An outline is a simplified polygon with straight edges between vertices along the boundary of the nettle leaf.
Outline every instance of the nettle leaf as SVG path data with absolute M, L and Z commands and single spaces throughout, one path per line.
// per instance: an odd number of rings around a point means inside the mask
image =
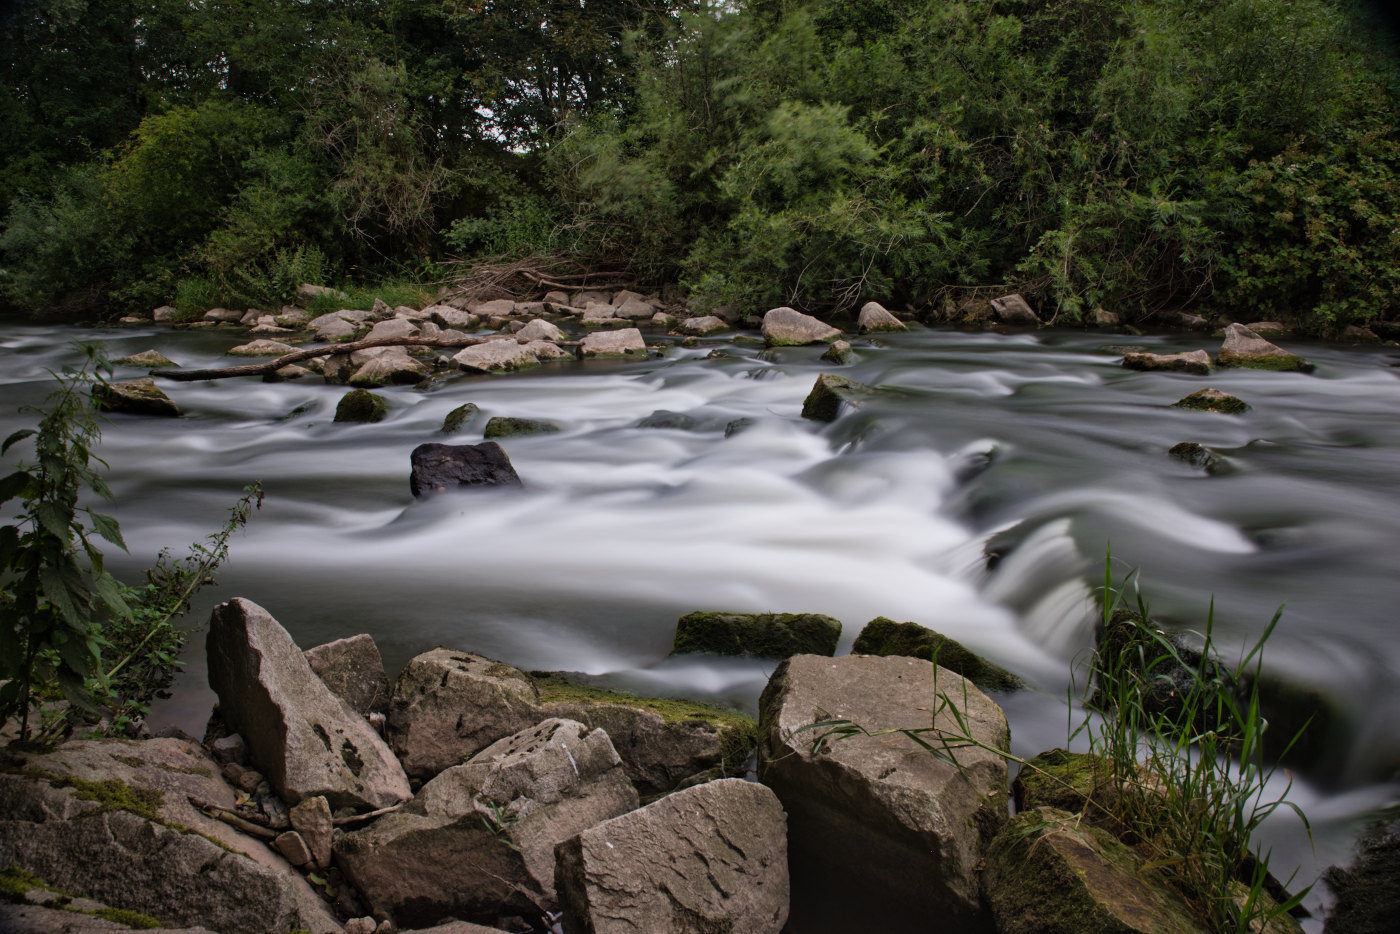
M 3 442 L 3 446 L 0 446 L 0 455 L 7 453 L 11 446 L 18 442 L 36 434 L 35 429 L 22 429 L 13 433 Z
M 18 496 L 22 496 L 29 488 L 33 478 L 27 471 L 16 471 L 0 481 L 0 504 Z
M 94 580 L 94 590 L 98 596 L 114 614 L 129 620 L 133 618 L 132 611 L 121 595 L 121 584 L 110 574 L 104 572 Z
M 114 501 L 114 496 L 110 488 L 101 475 L 89 467 L 83 466 L 78 469 L 79 475 L 96 494 L 103 499 L 110 502 Z
M 0 527 L 0 570 L 9 569 L 19 553 L 20 547 L 18 530 L 16 526 L 11 525 Z
M 81 630 L 85 630 L 89 618 L 87 613 L 88 595 L 79 575 L 77 581 L 78 587 L 73 587 L 73 578 L 77 573 L 75 568 L 71 575 L 68 568 L 46 566 L 40 570 L 40 579 L 45 597 L 69 626 Z
M 66 540 L 69 536 L 72 514 L 53 502 L 42 502 L 37 506 L 35 513 L 42 528 L 46 531 L 58 538 Z
M 68 639 L 56 644 L 57 652 L 67 667 L 84 678 L 89 678 L 94 674 L 93 657 L 84 641 L 75 639 Z
M 97 513 L 89 508 L 87 511 L 95 531 L 104 539 L 119 547 L 124 551 L 129 551 L 123 540 L 118 522 L 114 517 Z

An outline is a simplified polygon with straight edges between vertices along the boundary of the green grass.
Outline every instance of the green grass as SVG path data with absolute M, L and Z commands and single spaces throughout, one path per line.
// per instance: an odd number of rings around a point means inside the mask
M 321 296 L 309 303 L 307 309 L 313 317 L 345 309 L 371 310 L 377 297 L 393 308 L 403 305 L 418 309 L 426 307 L 435 301 L 437 287 L 417 282 L 389 280 L 372 286 L 352 286 L 340 288 L 349 298 L 341 298 L 334 296 Z
M 197 276 L 180 280 L 177 285 L 176 294 L 171 303 L 176 309 L 175 320 L 181 322 L 198 320 L 209 310 L 216 307 L 221 307 L 226 297 L 215 283 L 206 278 Z

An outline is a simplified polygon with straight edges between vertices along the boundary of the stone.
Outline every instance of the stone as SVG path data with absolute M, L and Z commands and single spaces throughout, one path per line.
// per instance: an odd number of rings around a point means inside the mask
M 338 422 L 363 423 L 377 423 L 384 418 L 388 410 L 387 402 L 383 398 L 364 389 L 355 389 L 345 395 L 338 403 L 333 421 Z
M 300 328 L 306 325 L 310 319 L 310 314 L 303 309 L 292 306 L 284 306 L 274 318 L 275 323 L 281 326 L 291 328 Z
M 1211 360 L 1209 355 L 1204 349 L 1189 352 L 1166 355 L 1150 353 L 1128 353 L 1123 356 L 1122 367 L 1130 369 L 1144 371 L 1154 370 L 1182 372 L 1198 375 L 1208 375 L 1211 370 Z
M 558 432 L 562 430 L 561 426 L 549 421 L 533 419 L 495 416 L 488 420 L 482 435 L 487 439 L 519 437 Z
M 754 424 L 756 424 L 756 420 L 748 417 L 740 417 L 742 418 L 732 420 L 726 424 L 724 436 L 728 438 L 743 432 Z
M 1243 325 L 1249 330 L 1261 336 L 1283 336 L 1290 333 L 1289 329 L 1282 323 L 1275 321 L 1262 321 Z
M 236 793 L 216 775 L 216 766 L 199 745 L 175 739 L 129 740 L 72 740 L 46 753 L 19 753 L 11 747 L 7 767 L 30 774 L 0 774 L 0 866 L 17 867 L 70 894 L 160 919 L 167 927 L 201 926 L 225 934 L 252 934 L 293 929 L 332 934 L 339 929 L 307 885 L 275 850 L 192 807 L 189 796 L 233 809 Z
M 464 764 L 452 766 L 427 783 L 405 809 L 378 819 L 371 827 L 342 835 L 334 845 L 336 863 L 371 906 L 390 915 L 403 927 L 431 924 L 446 916 L 489 924 L 504 915 L 534 913 L 554 907 L 555 846 L 576 834 L 636 808 L 638 800 L 606 732 L 573 721 L 549 719 L 493 743 Z
M 415 498 L 468 486 L 522 486 L 521 482 L 505 451 L 494 440 L 475 445 L 450 445 L 431 443 L 420 445 L 411 452 L 410 459 L 411 466 L 410 489 Z
M 304 654 L 312 670 L 333 693 L 363 717 L 375 712 L 387 713 L 391 686 L 385 673 L 380 653 L 372 637 L 367 634 L 360 634 L 307 649 Z
M 1367 328 L 1354 325 L 1348 325 L 1339 336 L 1339 340 L 1357 343 L 1377 343 L 1381 340 L 1376 334 Z
M 824 373 L 819 375 L 811 391 L 804 401 L 801 416 L 806 419 L 829 422 L 836 420 L 845 406 L 860 406 L 876 392 L 873 388 L 838 375 Z
M 656 312 L 650 320 L 651 325 L 664 328 L 668 328 L 676 324 L 678 319 L 674 315 L 664 312 Z
M 394 317 L 394 313 L 392 309 L 382 298 L 376 297 L 369 313 L 371 318 L 378 321 L 389 319 Z
M 566 303 L 546 303 L 546 312 L 550 314 L 565 316 L 582 316 L 585 312 L 585 308 L 575 307 Z
M 176 319 L 178 312 L 174 306 L 166 305 L 154 309 L 153 314 L 153 320 L 157 322 L 172 322 Z
M 760 699 L 760 773 L 788 813 L 789 865 L 795 890 L 811 894 L 793 905 L 792 929 L 801 930 L 820 920 L 830 930 L 896 930 L 910 918 L 938 918 L 940 926 L 955 931 L 990 931 L 975 869 L 980 842 L 1006 818 L 1007 762 L 993 750 L 1009 749 L 1009 731 L 1003 711 L 979 689 L 955 673 L 915 658 L 797 655 L 779 663 Z M 955 753 L 961 769 L 939 760 L 902 735 L 858 736 L 836 742 L 820 741 L 821 731 L 796 732 L 822 719 L 843 717 L 870 731 L 936 727 L 951 733 L 960 727 L 946 708 L 930 724 L 944 697 L 957 708 L 970 735 L 989 748 L 962 748 Z
M 395 337 L 408 337 L 417 335 L 419 329 L 409 320 L 405 318 L 394 317 L 376 323 L 366 335 L 366 339 L 373 339 Z
M 581 308 L 587 308 L 589 304 L 611 305 L 613 296 L 609 293 L 593 290 L 584 290 L 574 294 L 570 305 Z
M 563 340 L 568 339 L 559 327 L 546 320 L 537 318 L 525 324 L 526 325 L 517 333 L 517 339 L 522 342 Z
M 872 301 L 867 303 L 861 308 L 858 318 L 857 325 L 860 333 L 907 330 L 906 325 L 877 302 Z
M 645 319 L 650 320 L 658 310 L 652 303 L 636 299 L 630 299 L 623 304 L 614 306 L 613 316 L 618 318 L 638 320 Z
M 833 342 L 827 350 L 822 354 L 820 359 L 839 365 L 846 365 L 850 363 L 853 357 L 852 347 L 847 341 L 839 340 Z
M 243 356 L 280 356 L 290 353 L 295 352 L 296 348 L 274 340 L 259 339 L 242 345 L 236 346 L 227 351 L 228 355 Z
M 177 364 L 155 350 L 149 350 L 117 359 L 113 362 L 120 365 L 144 368 L 179 368 Z
M 513 314 L 515 305 L 514 300 L 503 299 L 479 303 L 470 310 L 483 318 L 489 318 L 495 316 L 508 316 Z
M 224 308 L 215 308 L 208 311 L 202 316 L 202 320 L 217 323 L 238 323 L 245 314 L 242 312 Z
M 1198 411 L 1205 411 L 1236 415 L 1244 413 L 1250 409 L 1249 405 L 1236 397 L 1212 388 L 1207 388 L 1188 395 L 1177 402 L 1172 407 Z
M 336 343 L 348 342 L 353 339 L 358 330 L 355 324 L 339 317 L 335 317 L 316 329 L 316 339 L 322 341 Z
M 561 291 L 555 290 L 546 293 L 543 299 L 544 303 L 551 303 L 555 304 L 568 305 L 570 301 L 568 294 Z
M 1195 442 L 1180 442 L 1168 450 L 1169 456 L 1199 470 L 1214 475 L 1226 472 L 1227 464 L 1223 458 L 1207 447 Z
M 1114 328 L 1120 326 L 1122 322 L 1121 317 L 1118 313 L 1109 311 L 1102 308 L 1097 308 L 1090 316 L 1089 323 L 1096 327 L 1103 328 Z
M 467 403 L 452 410 L 445 416 L 443 426 L 439 432 L 443 434 L 450 434 L 457 433 L 475 418 L 480 412 L 480 408 L 474 403 Z
M 1039 320 L 1035 313 L 1018 293 L 990 300 L 991 309 L 996 318 L 1003 323 L 1010 324 L 1037 324 Z
M 250 329 L 249 334 L 260 335 L 283 335 L 296 333 L 295 329 L 280 327 L 273 324 L 260 324 Z
M 390 384 L 409 385 L 418 383 L 428 375 L 428 369 L 423 363 L 413 358 L 401 347 L 390 347 L 386 353 L 379 354 L 368 360 L 358 367 L 348 380 L 351 385 L 371 388 L 375 388 Z
M 637 427 L 641 428 L 682 430 L 686 431 L 693 430 L 696 426 L 695 419 L 686 415 L 665 410 L 657 410 L 637 423 Z
M 1323 879 L 1337 900 L 1326 918 L 1325 934 L 1392 934 L 1400 921 L 1400 809 L 1390 807 L 1366 827 L 1357 843 L 1355 856 L 1348 868 L 1332 866 L 1323 872 Z
M 118 324 L 128 326 L 137 326 L 146 325 L 151 323 L 151 319 L 133 316 L 123 316 L 118 319 Z
M 474 329 L 479 326 L 481 319 L 478 315 L 446 305 L 435 305 L 423 310 L 423 315 L 441 327 L 468 330 Z
M 135 380 L 116 383 L 97 383 L 92 385 L 92 396 L 103 411 L 163 417 L 179 417 L 181 413 L 174 401 L 158 388 L 152 378 L 146 377 Z
M 311 368 L 291 364 L 264 374 L 261 380 L 265 383 L 278 383 L 302 378 L 314 372 Z
M 322 868 L 330 867 L 332 837 L 334 828 L 330 806 L 324 796 L 315 796 L 303 799 L 291 808 L 289 815 L 292 827 L 300 834 L 313 861 Z
M 645 301 L 647 298 L 640 293 L 630 290 L 624 289 L 613 294 L 609 303 L 615 307 L 621 307 L 631 301 Z
M 296 867 L 306 866 L 315 860 L 303 837 L 297 831 L 287 831 L 275 838 L 274 845 L 290 864 Z
M 1312 368 L 1302 357 L 1290 353 L 1264 339 L 1243 325 L 1236 323 L 1225 327 L 1225 340 L 1217 356 L 1218 366 L 1284 371 L 1305 371 Z
M 247 747 L 241 736 L 237 732 L 215 740 L 210 746 L 209 749 L 216 762 L 222 766 L 231 763 L 245 766 L 248 762 Z
M 240 597 L 216 607 L 211 615 L 206 644 L 209 682 L 220 698 L 220 710 L 227 727 L 245 737 L 251 761 L 265 774 L 280 798 L 293 805 L 308 797 L 324 796 L 333 808 L 375 809 L 401 803 L 411 796 L 407 778 L 388 748 L 366 721 L 349 708 L 318 678 L 285 629 L 264 609 Z
M 795 346 L 816 343 L 829 343 L 840 337 L 841 331 L 818 320 L 788 307 L 770 309 L 764 316 L 761 328 L 762 335 L 769 346 Z
M 1120 829 L 1113 816 L 1118 804 L 1117 792 L 1110 778 L 1110 763 L 1101 756 L 1084 753 L 1072 753 L 1057 748 L 1040 754 L 1028 760 L 1012 783 L 1012 793 L 1017 813 L 1043 807 L 1049 807 L 1081 815 L 1085 822 L 1113 833 Z
M 778 934 L 787 922 L 790 896 L 785 815 L 776 795 L 764 786 L 736 779 L 723 779 L 676 792 L 639 810 L 613 818 L 564 841 L 556 849 L 556 883 L 566 934 L 690 934 L 701 931 L 723 931 L 729 934 Z
M 344 926 L 345 934 L 374 934 L 377 924 L 371 917 L 362 917 L 360 918 L 353 918 L 347 921 Z
M 568 349 L 544 340 L 531 340 L 523 346 L 534 354 L 541 363 L 560 361 L 572 361 L 578 358 Z M 524 330 L 520 335 L 524 336 Z
M 324 296 L 348 302 L 349 297 L 346 293 L 327 287 L 315 285 L 308 283 L 303 283 L 298 286 L 297 297 L 299 302 L 306 304 Z
M 970 651 L 959 643 L 930 629 L 911 622 L 899 623 L 884 617 L 878 617 L 864 626 L 851 648 L 852 655 L 899 656 L 917 658 L 932 662 L 936 660 L 938 666 L 955 672 L 985 691 L 1011 692 L 1026 686 L 1021 678 Z
M 698 612 L 679 617 L 671 655 L 706 652 L 729 656 L 780 659 L 799 654 L 833 656 L 842 631 L 840 621 L 820 614 L 740 614 L 716 612 Z
M 695 336 L 708 336 L 728 328 L 727 322 L 715 316 L 709 316 L 689 318 L 680 322 L 677 328 L 683 334 Z
M 452 358 L 463 371 L 478 373 L 490 373 L 522 369 L 539 365 L 537 353 L 511 339 L 490 341 L 466 347 Z
M 425 780 L 463 762 L 496 741 L 534 724 L 538 695 L 530 677 L 512 667 L 480 656 L 440 647 L 410 659 L 396 681 L 385 727 L 385 737 L 409 775 Z

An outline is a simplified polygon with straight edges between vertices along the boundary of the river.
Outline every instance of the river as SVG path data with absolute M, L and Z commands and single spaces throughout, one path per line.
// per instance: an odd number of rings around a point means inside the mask
M 1062 329 L 1000 333 L 921 328 L 856 342 L 856 362 L 837 371 L 861 382 L 899 389 L 825 426 L 797 416 L 822 364 L 818 347 L 769 351 L 722 335 L 643 363 L 554 363 L 509 376 L 458 378 L 428 392 L 389 387 L 390 416 L 377 425 L 333 424 L 333 407 L 347 389 L 312 378 L 270 385 L 254 379 L 161 385 L 187 415 L 179 420 L 113 416 L 100 446 L 131 555 L 110 555 L 117 576 L 135 577 L 164 545 L 179 547 L 213 532 L 246 483 L 262 480 L 268 496 L 189 621 L 201 624 L 213 602 L 240 595 L 267 607 L 304 647 L 365 631 L 376 638 L 392 676 L 410 656 L 444 643 L 524 667 L 590 672 L 628 689 L 727 702 L 753 711 L 772 662 L 667 657 L 677 616 L 696 610 L 819 612 L 843 620 L 843 653 L 867 620 L 880 615 L 930 626 L 1022 675 L 1035 687 L 1005 699 L 1015 753 L 1027 756 L 1065 743 L 1069 673 L 1092 641 L 1090 593 L 1110 544 L 1120 571 L 1139 566 L 1156 616 L 1179 627 L 1200 628 L 1214 596 L 1218 642 L 1233 647 L 1254 639 L 1282 603 L 1287 607 L 1266 655 L 1267 667 L 1327 693 L 1346 713 L 1327 740 L 1334 753 L 1295 778 L 1291 796 L 1313 821 L 1313 845 L 1292 816 L 1273 818 L 1264 831 L 1278 875 L 1309 884 L 1327 864 L 1346 861 L 1359 820 L 1395 796 L 1400 759 L 1400 573 L 1400 368 L 1400 348 L 1280 341 L 1318 365 L 1312 375 L 1223 370 L 1208 377 L 1125 371 L 1111 347 L 1131 342 L 1159 352 L 1218 348 L 1218 339 L 1182 332 L 1135 337 Z M 226 349 L 247 339 L 242 329 L 88 329 L 6 319 L 0 332 L 0 432 L 33 423 L 18 406 L 39 403 L 53 385 L 46 371 L 77 360 L 71 340 L 105 340 L 113 357 L 154 348 L 186 367 L 218 366 Z M 525 488 L 463 492 L 414 503 L 408 488 L 408 453 L 423 441 L 477 442 L 488 414 L 554 419 L 563 432 L 504 441 Z M 173 698 L 158 704 L 150 721 L 200 735 L 211 703 L 197 634 Z M 1243 398 L 1254 408 L 1238 417 L 1171 409 L 1170 403 L 1207 384 Z M 1227 457 L 1233 471 L 1209 477 L 1166 456 L 1178 441 L 1205 443 Z M 1018 523 L 1018 545 L 989 573 L 983 550 L 989 536 Z M 447 412 L 470 400 L 485 414 L 449 440 L 436 434 Z M 658 409 L 691 416 L 693 430 L 636 427 Z M 725 425 L 743 417 L 753 424 L 726 438 Z M 1320 886 L 1306 903 L 1316 911 L 1326 896 Z

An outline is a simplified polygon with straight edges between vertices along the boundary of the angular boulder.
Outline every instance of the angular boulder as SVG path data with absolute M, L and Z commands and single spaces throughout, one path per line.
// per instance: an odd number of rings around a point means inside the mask
M 381 397 L 362 388 L 353 390 L 342 397 L 337 406 L 333 421 L 353 423 L 376 423 L 382 420 L 388 412 L 387 402 Z
M 403 347 L 390 347 L 383 353 L 375 355 L 366 361 L 349 377 L 348 382 L 352 385 L 362 387 L 378 387 L 391 384 L 415 384 L 428 376 L 428 369 L 424 364 L 410 356 Z
M 764 316 L 761 327 L 762 334 L 768 346 L 797 346 L 815 343 L 828 343 L 840 337 L 841 331 L 813 317 L 801 313 L 789 307 L 780 307 L 769 310 Z
M 157 322 L 173 322 L 179 312 L 174 306 L 166 305 L 154 309 L 153 314 L 153 320 Z
M 707 930 L 730 934 L 778 934 L 787 922 L 790 895 L 785 816 L 777 797 L 765 786 L 736 779 L 723 779 L 680 791 L 642 808 L 604 822 L 562 842 L 556 848 L 556 884 L 566 934 L 690 934 Z
M 1207 929 L 1195 918 L 1183 898 L 1143 869 L 1144 859 L 1101 829 L 1077 822 L 1073 813 L 1046 807 L 1019 813 L 993 841 L 986 857 L 985 885 L 999 934 L 1206 934 Z
M 485 318 L 496 316 L 507 316 L 514 313 L 515 301 L 507 299 L 499 299 L 480 303 L 471 310 Z
M 649 321 L 651 325 L 659 327 L 670 327 L 676 324 L 678 319 L 674 315 L 664 312 L 656 312 Z
M 1364 830 L 1357 844 L 1355 857 L 1347 869 L 1333 865 L 1323 872 L 1323 879 L 1337 899 L 1327 918 L 1323 934 L 1383 934 L 1394 931 L 1400 922 L 1400 813 L 1391 808 Z
M 555 423 L 544 420 L 495 416 L 489 419 L 482 435 L 488 439 L 518 437 L 559 432 L 562 428 Z
M 92 386 L 92 396 L 103 411 L 163 417 L 179 417 L 181 413 L 177 406 L 164 392 L 157 388 L 153 379 L 148 377 L 119 383 L 97 383 Z
M 1007 765 L 1000 755 L 982 748 L 963 748 L 954 753 L 962 769 L 941 761 L 901 734 L 820 741 L 821 730 L 798 731 L 820 720 L 843 717 L 870 731 L 929 728 L 943 696 L 958 707 L 969 734 L 993 749 L 1008 750 L 1009 732 L 1003 711 L 976 687 L 958 675 L 920 659 L 846 656 L 837 659 L 802 654 L 780 662 L 760 700 L 760 774 L 788 812 L 789 862 L 794 888 L 810 895 L 793 903 L 793 930 L 816 924 L 832 930 L 896 930 L 910 918 L 935 918 L 950 931 L 991 931 L 991 923 L 981 899 L 975 867 L 980 843 L 1006 816 Z M 960 730 L 950 711 L 942 710 L 935 725 L 946 734 Z M 933 734 L 923 734 L 924 741 L 938 742 Z
M 1039 320 L 1035 313 L 1018 293 L 990 300 L 991 309 L 1000 322 L 1010 324 L 1037 324 Z
M 303 283 L 298 286 L 297 299 L 303 304 L 307 304 L 321 297 L 327 297 L 343 301 L 349 300 L 349 296 L 345 293 L 329 287 L 315 285 L 307 283 Z
M 673 643 L 672 655 L 709 652 L 730 656 L 779 659 L 801 654 L 833 656 L 842 631 L 840 621 L 820 614 L 738 614 L 718 612 L 695 612 L 679 618 Z
M 524 345 L 526 349 L 534 353 L 538 361 L 542 363 L 577 359 L 575 355 L 568 349 L 557 345 L 549 341 L 541 340 L 531 340 Z M 525 333 L 522 329 L 521 336 Z
M 803 404 L 801 414 L 803 418 L 817 421 L 832 422 L 838 418 L 844 406 L 858 406 L 872 397 L 875 392 L 873 388 L 838 375 L 822 373 L 818 378 Z
M 579 308 L 587 308 L 589 304 L 597 304 L 607 306 L 612 304 L 612 294 L 595 290 L 583 290 L 574 294 L 570 304 Z
M 281 356 L 295 352 L 296 348 L 284 343 L 275 340 L 259 339 L 230 349 L 227 354 L 237 356 Z
M 656 313 L 656 306 L 650 302 L 644 301 L 639 298 L 630 298 L 623 303 L 614 305 L 614 317 L 634 320 L 649 319 Z
M 478 373 L 488 373 L 522 369 L 538 365 L 539 361 L 534 351 L 512 339 L 494 340 L 466 347 L 455 355 L 452 359 L 464 371 Z
M 408 318 L 395 317 L 375 323 L 365 338 L 370 339 L 417 336 L 419 330 Z
M 1122 325 L 1121 316 L 1117 313 L 1098 308 L 1090 315 L 1089 323 L 1096 327 L 1103 328 L 1114 328 Z
M 1124 368 L 1142 371 L 1156 370 L 1188 373 L 1198 375 L 1208 375 L 1211 370 L 1211 360 L 1209 354 L 1202 350 L 1166 355 L 1147 353 L 1126 353 L 1121 364 Z
M 480 413 L 480 408 L 474 403 L 467 403 L 450 411 L 445 417 L 440 433 L 445 434 L 452 434 L 458 432 Z
M 1073 753 L 1057 748 L 1040 754 L 1028 760 L 1021 768 L 1012 784 L 1012 793 L 1017 813 L 1047 807 L 1080 815 L 1088 823 L 1112 832 L 1118 828 L 1113 816 L 1118 803 L 1118 793 L 1110 777 L 1111 764 L 1101 756 L 1085 753 Z
M 849 364 L 853 356 L 851 345 L 847 341 L 839 340 L 833 342 L 827 350 L 822 354 L 820 359 L 839 365 L 845 365 Z
M 566 336 L 558 326 L 544 319 L 536 318 L 525 325 L 517 334 L 517 340 L 522 342 L 539 341 L 547 341 L 566 340 Z
M 959 643 L 927 628 L 911 622 L 899 623 L 884 617 L 879 617 L 867 623 L 852 646 L 851 655 L 902 656 L 933 661 L 936 653 L 938 666 L 955 672 L 984 690 L 1010 692 L 1025 686 L 1021 678 L 970 651 Z
M 599 333 L 591 333 L 584 337 L 580 347 L 580 354 L 583 359 L 619 358 L 645 360 L 647 356 L 647 349 L 639 329 L 634 327 Z
M 550 719 L 507 737 L 479 752 L 469 763 L 452 766 L 424 786 L 408 806 L 365 829 L 341 836 L 334 846 L 336 863 L 375 911 L 386 911 L 400 927 L 427 927 L 446 917 L 490 923 L 503 915 L 538 914 L 554 907 L 554 846 L 585 830 L 636 808 L 638 798 L 605 731 L 590 729 L 574 721 Z
M 1282 323 L 1275 321 L 1261 321 L 1244 325 L 1245 328 L 1261 336 L 1285 336 L 1290 333 L 1288 328 Z
M 401 803 L 411 796 L 407 778 L 392 753 L 367 722 L 336 697 L 314 672 L 289 635 L 266 610 L 246 600 L 238 598 L 216 607 L 211 615 L 206 644 L 210 685 L 220 697 L 220 709 L 228 729 L 243 736 L 251 760 L 281 798 L 294 806 L 306 797 L 323 796 L 336 809 L 347 807 L 375 809 Z
M 396 680 L 385 728 L 385 737 L 409 775 L 426 780 L 462 762 L 496 741 L 534 724 L 538 694 L 531 679 L 517 669 L 481 656 L 440 647 L 411 659 Z
M 435 305 L 424 309 L 422 315 L 440 327 L 449 329 L 472 330 L 480 325 L 480 316 L 448 305 Z
M 860 333 L 907 330 L 905 324 L 877 302 L 872 301 L 865 304 L 860 311 L 857 324 Z
M 170 368 L 180 366 L 153 349 L 117 359 L 113 362 L 119 365 L 144 368 Z
M 489 485 L 494 486 L 522 486 L 521 482 L 505 451 L 495 441 L 487 441 L 477 445 L 448 445 L 433 443 L 423 444 L 414 449 L 410 456 L 411 467 L 410 490 L 416 498 L 465 486 Z
M 204 321 L 219 323 L 238 323 L 246 313 L 234 310 L 220 307 L 208 310 L 202 317 Z
M 1207 388 L 1188 395 L 1177 402 L 1173 403 L 1173 407 L 1197 411 L 1205 411 L 1236 415 L 1244 413 L 1251 408 L 1248 404 L 1234 396 L 1212 388 Z
M 316 328 L 316 339 L 320 341 L 339 343 L 347 342 L 353 339 L 358 330 L 355 324 L 340 317 L 335 317 Z
M 1301 357 L 1290 353 L 1266 340 L 1242 324 L 1235 323 L 1225 327 L 1225 340 L 1217 356 L 1218 366 L 1283 371 L 1306 371 L 1311 369 L 1311 365 Z
M 335 695 L 363 717 L 372 713 L 387 713 L 391 686 L 385 673 L 380 653 L 372 637 L 367 634 L 361 634 L 307 649 L 304 654 L 312 670 Z
M 728 326 L 724 320 L 712 315 L 707 316 L 690 318 L 681 321 L 677 328 L 683 334 L 695 336 L 707 336 L 725 330 Z

